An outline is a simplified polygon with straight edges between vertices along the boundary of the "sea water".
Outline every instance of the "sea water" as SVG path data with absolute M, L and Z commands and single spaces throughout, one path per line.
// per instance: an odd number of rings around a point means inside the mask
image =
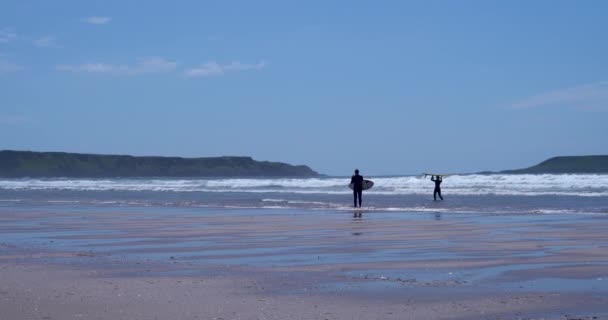
M 45 179 L 0 179 L 0 249 L 27 262 L 34 261 L 19 250 L 32 248 L 37 262 L 42 248 L 55 253 L 47 256 L 45 263 L 102 264 L 126 273 L 168 275 L 229 274 L 263 272 L 279 268 L 272 278 L 288 277 L 306 285 L 277 288 L 273 290 L 326 290 L 331 292 L 415 289 L 466 292 L 470 288 L 494 291 L 497 287 L 520 291 L 549 290 L 590 292 L 599 296 L 608 292 L 605 270 L 607 240 L 604 236 L 608 217 L 608 175 L 453 175 L 445 178 L 442 185 L 444 201 L 433 201 L 434 182 L 421 176 L 365 177 L 375 181 L 374 187 L 363 194 L 363 215 L 353 214 L 351 190 L 347 186 L 351 177 L 285 178 L 237 178 Z M 560 270 L 574 269 L 556 281 L 559 272 L 538 276 L 539 270 Z M 313 272 L 319 265 L 331 271 Z
M 19 179 L 0 179 L 0 207 L 25 207 L 35 205 L 61 205 L 193 207 L 230 208 L 293 208 L 309 210 L 351 210 L 352 192 L 347 186 L 351 177 L 283 178 L 119 178 L 87 179 L 62 178 L 42 179 L 23 178 Z M 415 176 L 399 176 L 365 177 L 375 182 L 373 189 L 365 191 L 363 197 L 363 208 L 368 211 L 437 212 L 481 213 L 494 214 L 506 213 L 527 214 L 560 213 L 608 215 L 608 175 L 591 174 L 487 175 L 472 174 L 447 176 L 442 184 L 443 201 L 434 201 L 432 196 L 434 184 L 429 177 Z

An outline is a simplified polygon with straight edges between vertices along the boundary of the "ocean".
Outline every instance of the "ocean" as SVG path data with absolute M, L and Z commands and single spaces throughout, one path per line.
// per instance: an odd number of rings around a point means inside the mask
M 157 178 L 75 179 L 69 178 L 37 179 L 28 178 L 16 179 L 0 179 L 0 207 L 57 206 L 148 207 L 232 208 L 328 210 L 337 211 L 352 210 L 352 191 L 347 188 L 350 177 L 320 177 L 316 178 Z M 433 201 L 432 195 L 434 184 L 427 178 L 420 176 L 365 176 L 376 183 L 372 189 L 364 192 L 363 210 L 371 212 L 445 212 L 499 214 L 526 214 L 559 213 L 608 215 L 608 175 L 586 174 L 496 175 L 482 175 L 473 174 L 447 176 L 442 184 L 443 201 Z

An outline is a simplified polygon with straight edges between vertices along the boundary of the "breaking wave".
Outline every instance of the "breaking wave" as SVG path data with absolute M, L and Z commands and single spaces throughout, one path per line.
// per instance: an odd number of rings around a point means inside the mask
M 178 192 L 206 192 L 277 193 L 312 194 L 346 194 L 352 192 L 347 188 L 348 178 L 327 177 L 327 178 L 291 179 L 280 178 L 266 179 L 260 178 L 202 179 L 198 178 L 186 179 L 38 179 L 0 179 L 0 190 L 59 190 L 82 191 L 155 191 Z M 581 174 L 571 175 L 557 175 L 545 174 L 543 175 L 455 175 L 445 178 L 442 187 L 445 193 L 456 195 L 484 195 L 525 196 L 548 195 L 595 197 L 608 197 L 608 175 Z M 375 187 L 367 192 L 375 194 L 396 195 L 409 195 L 428 194 L 434 185 L 426 178 L 419 176 L 396 176 L 394 177 L 366 177 L 375 181 Z

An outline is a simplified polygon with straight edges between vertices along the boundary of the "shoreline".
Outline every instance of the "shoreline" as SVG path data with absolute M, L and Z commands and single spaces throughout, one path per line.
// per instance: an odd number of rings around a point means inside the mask
M 417 214 L 388 212 L 365 214 L 359 218 L 347 213 L 298 210 L 218 209 L 130 208 L 95 208 L 77 207 L 67 211 L 45 207 L 17 210 L 1 207 L 0 213 L 0 310 L 5 310 L 8 319 L 82 319 L 149 319 L 160 318 L 193 319 L 400 319 L 407 318 L 473 319 L 608 319 L 608 245 L 608 217 L 571 215 L 515 215 L 483 216 L 476 214 Z

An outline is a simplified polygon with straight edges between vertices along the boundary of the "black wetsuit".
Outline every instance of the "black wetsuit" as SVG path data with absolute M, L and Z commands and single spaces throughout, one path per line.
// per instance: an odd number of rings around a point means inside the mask
M 435 184 L 434 192 L 433 196 L 435 201 L 438 194 L 440 198 L 442 201 L 443 199 L 443 198 L 441 194 L 441 190 L 440 185 L 442 182 L 442 181 L 441 177 L 438 176 L 435 180 L 433 176 L 431 179 Z
M 351 177 L 351 183 L 354 184 L 353 189 L 354 202 L 354 206 L 357 207 L 357 200 L 358 198 L 359 207 L 361 207 L 362 200 L 363 180 L 364 180 L 362 176 L 357 174 Z

